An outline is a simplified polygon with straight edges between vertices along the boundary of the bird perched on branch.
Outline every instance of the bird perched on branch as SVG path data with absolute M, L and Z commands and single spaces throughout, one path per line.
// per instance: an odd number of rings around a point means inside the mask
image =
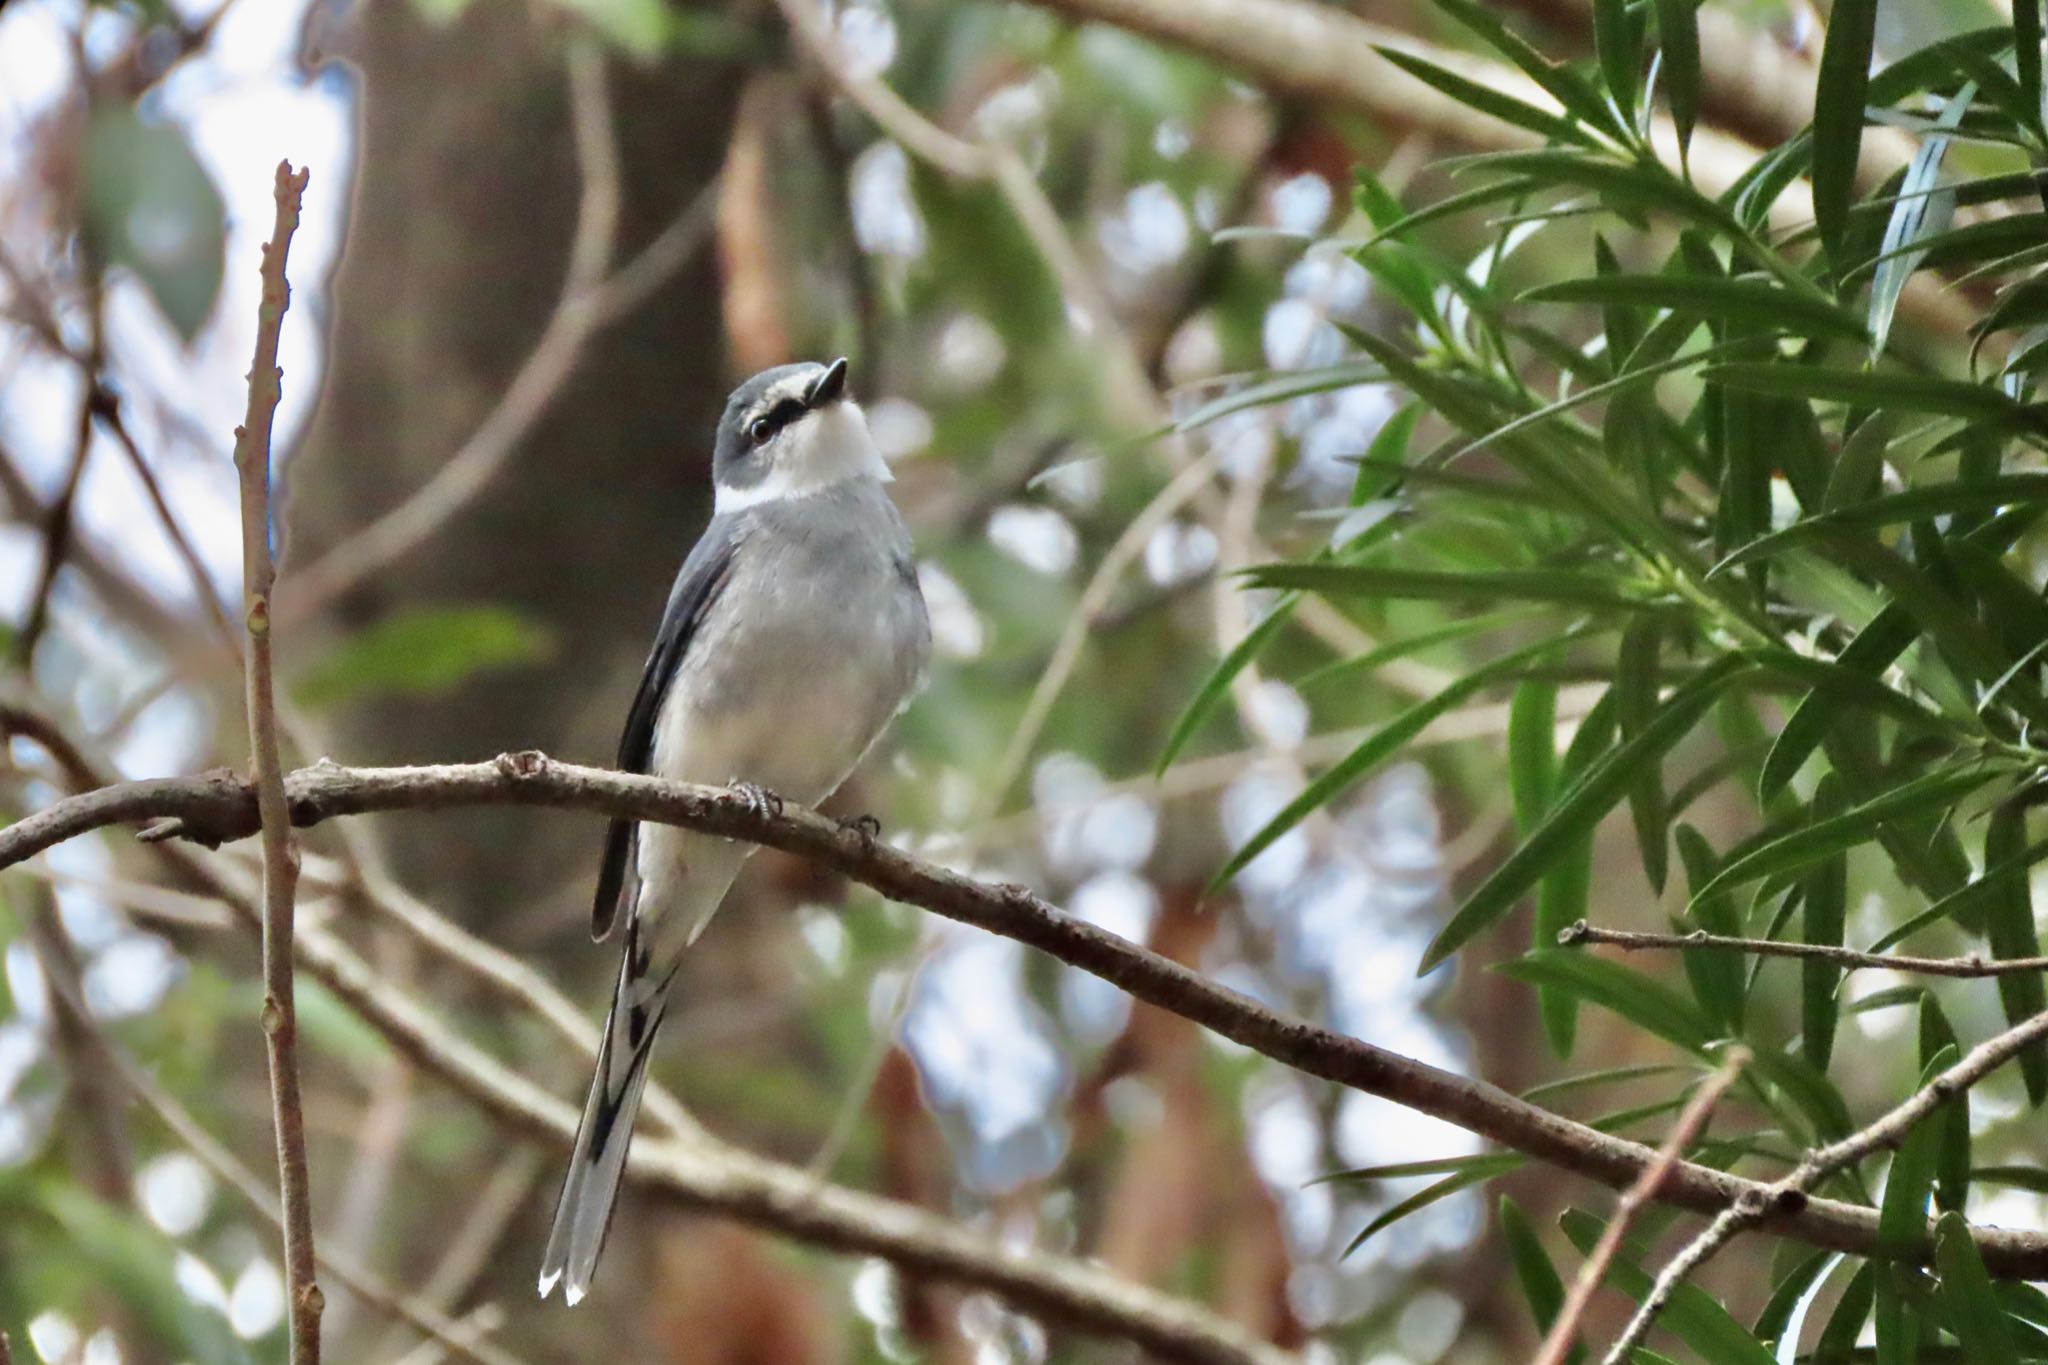
M 789 799 L 813 805 L 838 787 L 914 690 L 929 654 L 929 626 L 905 528 L 883 485 L 892 477 L 846 387 L 847 361 L 779 366 L 753 376 L 732 393 L 718 428 L 713 461 L 714 514 L 674 584 L 620 743 L 618 767 L 678 781 L 733 785 L 767 808 Z M 681 955 L 708 923 L 754 846 L 664 825 L 614 820 L 609 827 L 592 919 L 599 940 L 624 926 L 622 963 L 583 1115 L 538 1278 L 543 1298 L 560 1282 L 570 1305 L 585 1296 L 611 1221 L 652 1047 Z

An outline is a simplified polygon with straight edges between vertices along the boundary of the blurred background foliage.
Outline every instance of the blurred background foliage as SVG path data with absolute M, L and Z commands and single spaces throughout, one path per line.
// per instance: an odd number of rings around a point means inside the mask
M 846 353 L 918 541 L 939 651 L 930 686 L 836 807 L 872 811 L 913 850 L 1052 899 L 1272 1004 L 1651 1142 L 1731 1039 L 1758 1058 L 1696 1157 L 1764 1177 L 1904 1095 L 1929 1065 L 2043 1006 L 2039 976 L 1952 981 L 1696 952 L 1618 959 L 1555 944 L 1573 921 L 1945 953 L 2032 956 L 2044 689 L 2042 329 L 2040 20 L 2032 5 L 1946 3 L 1380 2 L 1289 7 L 1395 46 L 1380 103 L 1223 41 L 1182 43 L 1148 6 L 853 0 L 821 12 L 846 63 L 961 139 L 1011 149 L 1051 212 L 1052 238 L 1003 179 L 949 175 L 839 95 L 769 7 L 628 0 L 110 4 L 16 0 L 0 9 L 1 595 L 8 814 L 45 804 L 79 776 L 22 716 L 47 720 L 103 772 L 146 777 L 241 761 L 238 687 L 212 614 L 239 599 L 228 433 L 238 413 L 271 164 L 284 154 L 314 170 L 286 347 L 285 666 L 296 758 L 410 764 L 524 749 L 606 760 L 670 577 L 705 513 L 709 428 L 732 381 L 785 358 Z M 768 853 L 688 962 L 660 1071 L 711 1129 L 748 1148 L 1185 1295 L 1313 1361 L 1522 1359 L 1609 1203 L 1431 1118 L 1295 1076 L 1006 942 L 936 922 Z M 269 1169 L 251 945 L 121 838 L 72 844 L 0 880 L 0 1320 L 27 1359 L 272 1360 L 283 1350 L 274 1234 L 93 1055 L 103 1031 L 252 1168 Z M 530 1278 L 557 1157 L 513 1142 L 398 1056 L 342 1002 L 309 984 L 302 998 L 320 1237 L 530 1358 L 985 1362 L 1129 1358 L 994 1301 L 637 1200 L 622 1216 L 596 1303 L 576 1314 L 534 1304 Z M 445 966 L 372 905 L 411 895 L 542 969 L 594 1012 L 612 963 L 583 936 L 593 821 L 497 810 L 316 832 L 305 910 L 518 1069 L 567 1096 L 585 1068 L 533 1017 Z M 2048 1299 L 1960 1273 L 1907 1274 L 1751 1236 L 1710 1268 L 1658 1346 L 1708 1361 L 1864 1348 L 1908 1360 L 1904 1322 L 1968 1356 L 1985 1321 L 2040 1357 Z M 1831 1196 L 2048 1229 L 2040 1118 L 2048 1059 L 2030 1055 L 1940 1121 L 1932 1160 L 1847 1171 Z M 592 187 L 612 179 L 614 265 L 672 237 L 686 245 L 539 382 Z M 335 568 L 491 439 L 500 454 L 424 534 L 352 575 Z M 438 1359 L 329 1280 L 335 1359 Z M 614 154 L 578 147 L 576 99 L 596 89 Z M 1600 1298 L 1588 1339 L 1611 1337 L 1629 1303 Z M 1691 1225 L 1653 1214 L 1638 1235 L 1661 1248 Z

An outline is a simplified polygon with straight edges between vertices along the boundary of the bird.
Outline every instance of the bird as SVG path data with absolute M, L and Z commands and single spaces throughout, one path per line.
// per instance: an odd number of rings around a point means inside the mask
M 674 582 L 619 744 L 618 768 L 677 781 L 732 786 L 758 807 L 779 809 L 783 798 L 814 805 L 838 788 L 921 684 L 930 655 L 930 629 L 907 530 L 885 486 L 893 477 L 847 384 L 848 361 L 780 365 L 752 376 L 733 390 L 717 428 L 713 454 L 713 514 Z M 570 1306 L 586 1296 L 611 1223 L 652 1048 L 681 957 L 718 910 L 753 845 L 670 826 L 616 818 L 609 824 L 593 908 L 593 938 L 624 932 L 621 962 L 593 1076 L 542 1261 L 538 1291 L 545 1300 L 559 1283 Z

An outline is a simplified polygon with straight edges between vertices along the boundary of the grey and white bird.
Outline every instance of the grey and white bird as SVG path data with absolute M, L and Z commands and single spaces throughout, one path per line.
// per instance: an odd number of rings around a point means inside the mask
M 677 575 L 617 754 L 619 768 L 680 781 L 737 786 L 813 805 L 839 787 L 916 688 L 929 655 L 929 626 L 905 528 L 883 485 L 892 478 L 859 407 L 846 393 L 847 362 L 779 366 L 753 376 L 731 395 L 718 428 L 713 461 L 714 515 Z M 560 1282 L 571 1305 L 586 1295 L 612 1218 L 652 1046 L 681 956 L 715 913 L 753 846 L 669 826 L 615 819 L 609 828 L 593 913 L 593 935 L 602 940 L 623 924 L 625 950 L 585 1109 L 555 1213 L 538 1283 L 543 1298 Z

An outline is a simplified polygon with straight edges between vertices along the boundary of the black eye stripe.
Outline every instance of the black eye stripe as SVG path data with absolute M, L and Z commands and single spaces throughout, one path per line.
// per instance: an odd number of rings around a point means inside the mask
M 804 413 L 805 409 L 801 400 L 794 398 L 784 398 L 749 423 L 749 431 L 757 442 L 764 441 Z

